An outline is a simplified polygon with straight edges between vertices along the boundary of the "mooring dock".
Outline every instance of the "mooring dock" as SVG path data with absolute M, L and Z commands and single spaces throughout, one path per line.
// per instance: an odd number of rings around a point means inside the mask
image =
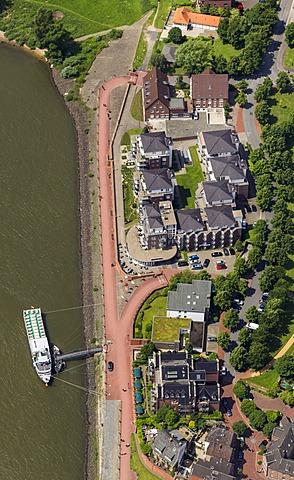
M 96 346 L 98 347 L 93 347 L 84 349 L 74 350 L 74 351 L 62 354 L 56 354 L 55 356 L 56 360 L 61 361 L 65 361 L 81 359 L 90 357 L 97 353 L 101 353 L 103 351 L 103 347 L 101 346 Z

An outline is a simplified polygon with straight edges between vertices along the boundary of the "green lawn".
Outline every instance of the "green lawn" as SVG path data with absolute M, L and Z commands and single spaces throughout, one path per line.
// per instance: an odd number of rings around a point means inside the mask
M 290 92 L 292 93 L 276 93 L 274 97 L 273 98 L 274 103 L 276 103 L 271 106 L 271 114 L 275 117 L 277 118 L 277 123 L 280 123 L 288 119 L 289 115 L 293 112 L 294 106 L 294 92 Z
M 158 10 L 157 15 L 155 21 L 155 27 L 163 29 L 168 14 L 172 7 L 173 5 L 173 9 L 174 9 L 179 6 L 186 6 L 195 7 L 195 3 L 193 2 L 189 2 L 189 0 L 177 0 L 176 5 L 175 4 L 172 0 L 159 0 L 158 3 Z
M 142 94 L 142 90 L 143 89 L 139 88 L 135 95 L 131 108 L 131 114 L 134 119 L 139 121 L 143 121 L 143 105 Z
M 137 208 L 133 206 L 137 203 L 136 202 L 133 193 L 133 175 L 134 169 L 129 168 L 125 167 L 122 167 L 123 183 L 124 210 L 124 215 L 126 224 L 134 221 L 137 217 Z
M 294 48 L 292 48 L 292 49 L 288 47 L 286 51 L 286 54 L 284 59 L 284 63 L 285 67 L 294 68 Z
M 154 299 L 150 306 L 145 309 L 143 304 L 143 313 L 142 328 L 143 338 L 151 339 L 152 323 L 154 316 L 166 316 L 167 296 L 159 296 Z
M 232 45 L 228 44 L 223 44 L 222 40 L 218 39 L 217 39 L 215 40 L 214 41 L 214 51 L 217 56 L 220 55 L 224 55 L 222 56 L 226 58 L 226 60 L 230 60 L 231 57 L 235 56 L 240 54 L 240 49 L 238 52 Z
M 193 166 L 186 167 L 186 174 L 180 174 L 176 175 L 176 178 L 184 208 L 195 208 L 195 192 L 197 188 L 199 183 L 204 180 L 204 178 L 200 163 L 199 161 L 196 147 L 190 147 L 190 152 L 193 162 Z
M 54 3 L 46 0 L 32 0 L 25 2 L 22 0 L 14 0 L 15 7 L 13 17 L 18 18 L 22 15 L 21 10 L 25 7 L 32 17 L 37 9 L 43 6 L 54 11 L 58 11 L 64 14 L 63 22 L 74 37 L 85 35 L 124 25 L 130 25 L 137 21 L 142 15 L 152 8 L 152 1 L 148 0 L 99 0 L 95 1 L 83 0 L 58 0 Z
M 131 458 L 130 462 L 131 470 L 133 470 L 137 475 L 137 480 L 158 480 L 158 477 L 150 472 L 142 463 L 137 450 L 137 447 L 134 434 L 132 432 L 131 437 Z
M 277 383 L 279 376 L 275 370 L 273 369 L 272 369 L 265 372 L 259 376 L 252 377 L 249 379 L 250 383 L 269 389 L 275 385 Z
M 121 140 L 121 145 L 126 145 L 129 149 L 130 147 L 130 137 L 133 135 L 138 135 L 142 133 L 142 129 L 140 128 L 133 128 L 124 133 Z
M 140 36 L 136 51 L 135 56 L 133 63 L 133 68 L 136 70 L 141 66 L 145 58 L 147 51 L 147 43 L 145 37 L 144 32 L 142 31 Z
M 179 338 L 179 329 L 182 328 L 189 329 L 190 327 L 191 319 L 183 318 L 174 318 L 166 317 L 160 316 L 162 317 L 154 317 L 153 324 L 153 332 L 152 341 L 167 342 L 173 342 Z

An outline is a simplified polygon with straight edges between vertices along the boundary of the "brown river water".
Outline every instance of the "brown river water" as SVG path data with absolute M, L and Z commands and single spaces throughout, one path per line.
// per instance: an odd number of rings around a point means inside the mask
M 22 310 L 32 305 L 41 307 L 45 314 L 45 323 L 50 341 L 57 345 L 65 352 L 83 346 L 83 330 L 81 309 L 69 309 L 80 305 L 79 232 L 77 184 L 77 153 L 74 126 L 61 98 L 52 84 L 48 66 L 33 56 L 15 47 L 1 43 L 0 48 L 0 70 L 1 74 L 0 103 L 0 326 L 1 349 L 0 374 L 1 381 L 0 398 L 0 479 L 11 480 L 80 480 L 84 479 L 85 451 L 85 370 L 83 362 L 69 362 L 66 370 L 46 389 L 33 369 L 22 317 Z

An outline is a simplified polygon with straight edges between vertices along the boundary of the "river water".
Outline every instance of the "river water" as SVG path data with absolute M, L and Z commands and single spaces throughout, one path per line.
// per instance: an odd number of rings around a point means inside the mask
M 73 123 L 62 101 L 51 82 L 48 66 L 29 54 L 9 45 L 1 44 L 0 49 L 0 168 L 0 329 L 1 347 L 0 376 L 1 380 L 0 399 L 0 479 L 13 480 L 58 480 L 82 480 L 84 476 L 85 452 L 85 392 L 74 385 L 85 386 L 85 371 L 82 362 L 70 362 L 66 371 L 46 389 L 33 370 L 22 317 L 22 309 L 32 306 L 41 306 L 43 313 L 80 306 L 79 237 L 77 182 L 77 153 Z M 53 313 L 46 313 L 45 322 L 50 341 L 58 345 L 64 352 L 83 346 L 83 331 L 81 309 L 74 309 Z

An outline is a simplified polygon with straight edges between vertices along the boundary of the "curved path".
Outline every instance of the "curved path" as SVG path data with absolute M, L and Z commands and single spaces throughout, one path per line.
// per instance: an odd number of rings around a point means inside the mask
M 131 480 L 136 478 L 135 473 L 130 471 L 130 449 L 124 446 L 130 442 L 130 436 L 134 428 L 133 422 L 135 418 L 133 407 L 132 375 L 131 373 L 132 349 L 129 341 L 132 336 L 132 327 L 134 319 L 139 307 L 152 292 L 167 285 L 169 277 L 176 272 L 172 270 L 166 270 L 166 276 L 161 273 L 143 282 L 134 292 L 125 307 L 119 319 L 117 305 L 117 270 L 112 266 L 116 261 L 116 247 L 114 199 L 111 164 L 108 160 L 109 148 L 108 141 L 110 133 L 108 114 L 110 106 L 110 95 L 112 90 L 119 85 L 126 85 L 130 78 L 122 76 L 110 79 L 101 86 L 100 91 L 98 127 L 98 150 L 99 166 L 98 175 L 100 206 L 100 215 L 102 255 L 102 268 L 103 276 L 105 332 L 106 340 L 112 341 L 106 360 L 114 362 L 114 372 L 106 372 L 106 398 L 110 400 L 121 400 L 121 438 L 125 441 L 122 446 L 120 461 L 120 480 Z

